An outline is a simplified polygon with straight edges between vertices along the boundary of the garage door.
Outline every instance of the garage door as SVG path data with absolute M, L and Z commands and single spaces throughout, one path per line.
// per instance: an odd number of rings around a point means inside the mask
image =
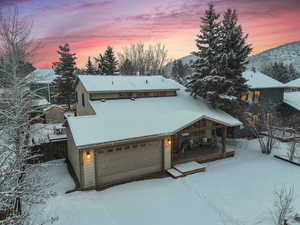
M 127 180 L 144 175 L 156 172 L 161 171 L 163 163 L 162 160 L 163 156 L 162 151 L 162 146 L 160 141 L 155 141 L 141 144 L 124 146 L 116 148 L 97 151 L 96 156 L 96 169 L 97 185 L 100 186 L 108 184 L 111 184 Z

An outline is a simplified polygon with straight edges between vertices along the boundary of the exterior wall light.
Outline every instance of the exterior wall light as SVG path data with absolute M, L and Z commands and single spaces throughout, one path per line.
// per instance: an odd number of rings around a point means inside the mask
M 168 139 L 167 142 L 170 146 L 171 144 L 171 139 Z
M 86 156 L 88 160 L 89 158 L 90 160 L 91 156 L 90 152 L 86 152 Z

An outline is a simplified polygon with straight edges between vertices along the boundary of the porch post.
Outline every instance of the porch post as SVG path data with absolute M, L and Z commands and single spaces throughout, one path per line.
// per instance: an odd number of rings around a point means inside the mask
M 225 153 L 226 151 L 226 146 L 227 132 L 227 127 L 225 127 L 223 128 L 222 139 L 222 153 Z

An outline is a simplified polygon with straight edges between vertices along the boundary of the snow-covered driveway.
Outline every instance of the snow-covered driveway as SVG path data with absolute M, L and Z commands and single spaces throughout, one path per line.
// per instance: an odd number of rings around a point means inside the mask
M 237 153 L 235 158 L 208 163 L 206 172 L 192 175 L 177 179 L 169 178 L 141 181 L 118 186 L 99 192 L 93 191 L 64 194 L 66 190 L 73 188 L 73 184 L 62 161 L 57 161 L 49 169 L 50 174 L 55 178 L 56 185 L 51 188 L 57 191 L 57 196 L 48 200 L 47 204 L 43 206 L 42 214 L 36 216 L 36 222 L 41 223 L 46 219 L 59 216 L 59 219 L 53 224 L 68 225 L 195 225 L 203 224 L 207 225 L 230 224 L 253 224 L 261 221 L 265 224 L 271 224 L 269 212 L 273 204 L 273 193 L 276 188 L 280 188 L 283 184 L 287 186 L 294 185 L 298 197 L 295 203 L 296 210 L 300 213 L 300 168 L 269 156 L 262 155 L 259 151 L 256 141 L 244 141 L 234 146 Z

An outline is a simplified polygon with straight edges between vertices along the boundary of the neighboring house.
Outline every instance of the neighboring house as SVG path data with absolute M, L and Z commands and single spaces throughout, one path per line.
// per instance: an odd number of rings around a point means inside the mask
M 296 115 L 300 116 L 300 78 L 289 82 L 285 84 L 286 86 L 285 92 L 284 95 L 284 102 L 287 108 L 287 114 L 285 115 Z
M 251 114 L 251 118 L 253 122 L 255 122 L 260 119 L 270 118 L 269 117 L 272 112 L 277 110 L 276 107 L 280 105 L 283 101 L 285 85 L 282 83 L 262 73 L 257 71 L 248 70 L 243 73 L 243 77 L 247 80 L 247 84 L 250 90 L 247 95 L 243 96 L 242 95 L 242 99 L 250 104 L 249 110 Z
M 43 69 L 37 69 L 30 73 L 26 78 L 30 84 L 31 89 L 36 91 L 39 96 L 48 100 L 48 102 L 52 103 L 54 102 L 55 88 L 53 82 L 57 77 L 57 76 L 52 68 L 45 68 Z
M 293 80 L 285 84 L 286 85 L 285 92 L 300 92 L 300 78 Z
M 67 117 L 68 155 L 68 159 L 80 184 L 80 189 L 90 189 L 120 183 L 167 170 L 180 161 L 195 160 L 196 155 L 199 159 L 215 154 L 225 157 L 226 153 L 226 132 L 228 127 L 240 126 L 241 122 L 223 111 L 212 108 L 201 99 L 195 99 L 184 91 L 184 87 L 172 80 L 157 76 L 93 76 L 86 75 L 79 76 L 76 86 L 77 103 L 76 108 L 78 117 Z

